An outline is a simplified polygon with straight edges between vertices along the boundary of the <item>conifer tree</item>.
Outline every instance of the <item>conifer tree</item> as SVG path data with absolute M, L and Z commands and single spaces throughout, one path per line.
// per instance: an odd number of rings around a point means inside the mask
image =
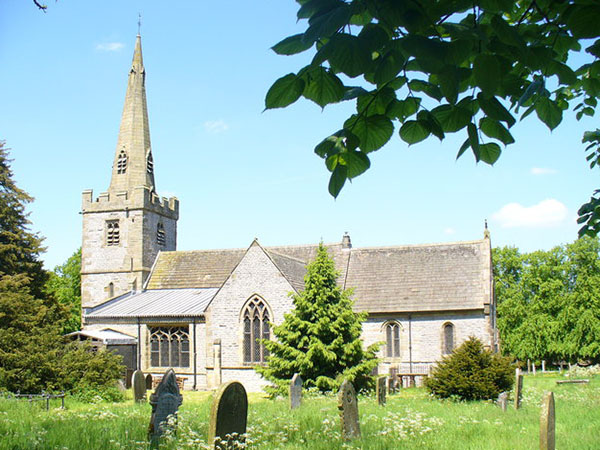
M 320 243 L 315 260 L 308 264 L 304 291 L 293 296 L 294 302 L 294 309 L 286 315 L 283 323 L 273 329 L 276 340 L 263 342 L 269 353 L 266 367 L 257 367 L 258 372 L 277 386 L 270 393 L 284 393 L 288 384 L 295 372 L 300 374 L 306 387 L 316 387 L 322 392 L 336 390 L 345 379 L 351 380 L 357 390 L 372 388 L 373 380 L 371 373 L 377 364 L 376 352 L 378 345 L 373 345 L 364 350 L 361 339 L 362 323 L 366 318 L 366 313 L 357 313 L 352 310 L 351 290 L 341 290 L 337 283 L 338 273 L 335 269 L 333 260 L 329 257 L 326 247 Z

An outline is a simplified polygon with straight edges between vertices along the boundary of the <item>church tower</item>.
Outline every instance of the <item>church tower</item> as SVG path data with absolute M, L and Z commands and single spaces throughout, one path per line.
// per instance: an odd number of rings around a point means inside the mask
M 141 38 L 138 33 L 130 71 L 117 144 L 112 167 L 112 175 L 108 192 L 102 193 L 94 200 L 93 190 L 85 190 L 82 195 L 83 234 L 82 239 L 82 308 L 91 307 L 129 291 L 141 290 L 159 251 L 171 251 L 176 249 L 176 237 L 179 203 L 175 197 L 161 199 L 156 192 L 145 88 L 145 71 L 142 57 Z

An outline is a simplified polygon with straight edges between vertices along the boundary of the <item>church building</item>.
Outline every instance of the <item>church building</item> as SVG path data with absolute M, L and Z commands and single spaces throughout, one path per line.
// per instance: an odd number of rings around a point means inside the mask
M 84 191 L 82 202 L 83 231 L 82 242 L 82 310 L 83 328 L 80 334 L 121 353 L 128 368 L 159 376 L 171 367 L 184 381 L 184 389 L 211 389 L 226 381 L 238 380 L 250 391 L 260 391 L 266 382 L 254 370 L 254 366 L 264 363 L 267 356 L 260 339 L 273 339 L 271 324 L 280 324 L 294 305 L 290 294 L 303 291 L 307 263 L 315 256 L 318 244 L 263 247 L 256 239 L 243 249 L 176 251 L 179 204 L 178 199 L 160 197 L 156 191 L 145 89 L 145 71 L 142 57 L 141 38 L 137 35 L 108 191 L 95 197 L 91 190 Z M 342 288 L 353 288 L 354 309 L 369 313 L 362 330 L 364 346 L 382 341 L 378 373 L 427 373 L 430 367 L 470 336 L 478 337 L 488 348 L 497 349 L 497 335 L 489 233 L 486 229 L 482 239 L 465 242 L 362 248 L 353 248 L 349 234 L 344 234 L 339 242 L 326 245 L 340 274 L 339 283 Z

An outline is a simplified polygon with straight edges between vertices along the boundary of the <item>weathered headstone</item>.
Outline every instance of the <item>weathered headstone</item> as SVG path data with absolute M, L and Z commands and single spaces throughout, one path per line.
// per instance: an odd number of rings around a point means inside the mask
M 342 438 L 345 440 L 349 440 L 361 437 L 358 413 L 358 407 L 355 389 L 351 383 L 346 379 L 342 384 L 338 393 L 338 407 L 340 411 Z
M 246 391 L 241 383 L 233 381 L 221 385 L 218 390 L 212 403 L 209 426 L 209 445 L 214 444 L 214 449 L 222 449 L 237 448 L 240 444 L 244 442 L 244 434 L 246 433 L 248 402 Z
M 153 378 L 151 374 L 147 374 L 145 378 L 146 388 L 147 390 L 151 390 L 152 388 L 153 382 Z
M 155 391 L 150 397 L 150 403 L 152 407 L 152 412 L 149 430 L 152 446 L 156 446 L 160 437 L 165 432 L 168 422 L 169 415 L 176 417 L 178 409 L 183 400 L 178 387 L 173 369 L 169 369 L 162 378 Z
M 386 402 L 386 377 L 380 377 L 377 379 L 376 386 L 376 393 L 378 404 L 382 406 L 385 406 Z
M 503 392 L 499 394 L 496 404 L 503 410 L 501 411 L 506 411 L 507 409 L 508 398 L 508 394 L 507 392 Z
M 295 409 L 301 406 L 302 393 L 302 383 L 303 381 L 300 375 L 297 372 L 292 378 L 289 387 L 289 393 L 290 409 Z
M 140 370 L 135 370 L 132 376 L 132 386 L 134 401 L 137 402 L 146 402 L 146 383 L 144 373 Z
M 521 371 L 518 367 L 516 370 L 515 381 L 515 390 L 514 401 L 515 409 L 519 409 L 521 405 L 522 396 L 523 382 L 523 374 L 522 376 Z
M 553 392 L 545 392 L 543 400 L 540 421 L 540 450 L 555 450 L 555 409 Z
M 527 361 L 527 374 L 530 374 L 531 372 L 531 362 L 529 358 Z
M 542 360 L 541 366 L 542 368 L 542 373 L 545 373 L 546 369 L 545 371 L 545 360 Z
M 532 370 L 534 377 L 536 374 L 536 365 L 534 361 L 532 364 Z

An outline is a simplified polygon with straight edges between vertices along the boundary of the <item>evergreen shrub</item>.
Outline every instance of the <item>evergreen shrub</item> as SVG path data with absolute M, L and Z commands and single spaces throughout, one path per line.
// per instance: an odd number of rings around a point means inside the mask
M 485 349 L 479 339 L 470 336 L 462 345 L 436 365 L 430 377 L 425 380 L 425 386 L 435 396 L 441 398 L 450 398 L 462 400 L 479 400 L 496 398 L 501 392 L 511 390 L 513 382 L 513 369 L 509 359 Z

